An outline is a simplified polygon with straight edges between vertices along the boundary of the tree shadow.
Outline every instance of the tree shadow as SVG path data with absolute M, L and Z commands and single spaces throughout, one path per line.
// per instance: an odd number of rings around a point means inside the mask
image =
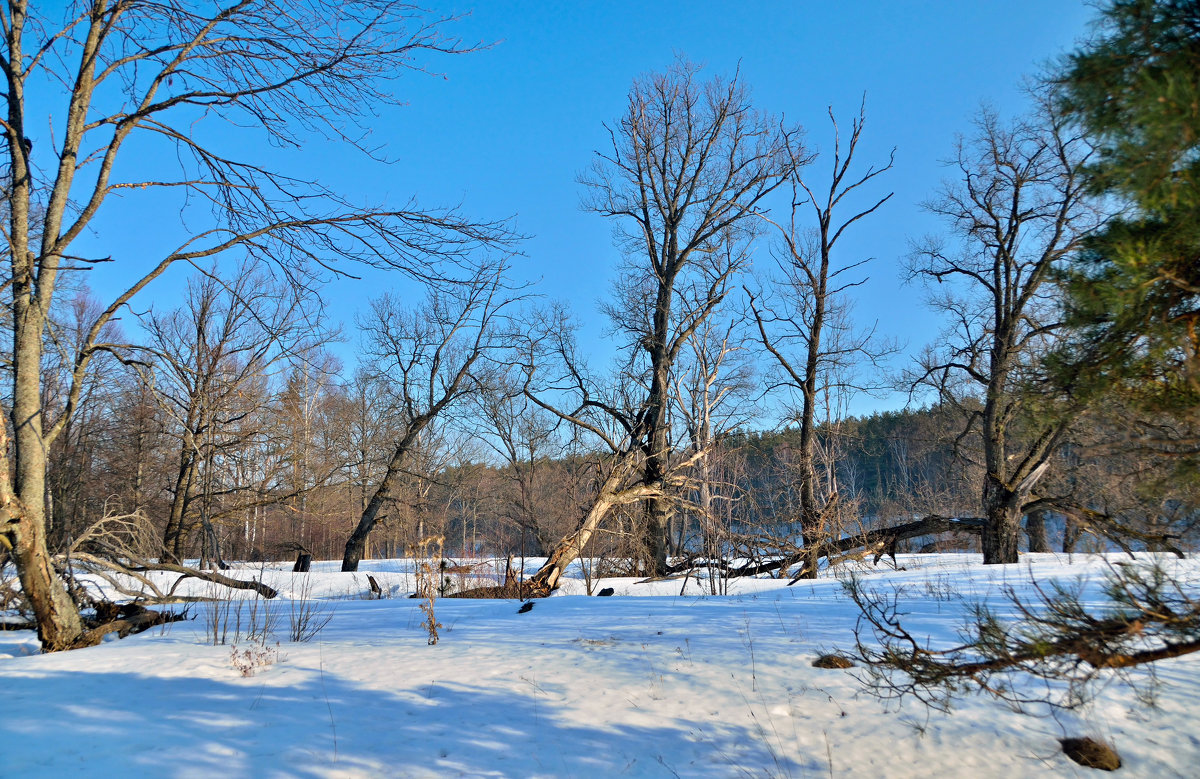
M 527 693 L 451 683 L 394 691 L 366 688 L 343 679 L 329 669 L 288 669 L 286 662 L 243 680 L 230 668 L 205 673 L 230 673 L 230 679 L 148 676 L 133 672 L 31 672 L 5 679 L 0 731 L 4 746 L 3 776 L 265 776 L 655 776 L 800 775 L 824 770 L 824 762 L 814 756 L 803 763 L 779 754 L 765 734 L 736 724 L 663 718 L 651 724 L 582 723 L 565 715 L 535 686 Z

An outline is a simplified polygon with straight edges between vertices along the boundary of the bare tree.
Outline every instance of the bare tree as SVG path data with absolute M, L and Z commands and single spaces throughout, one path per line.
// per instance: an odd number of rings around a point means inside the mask
M 934 389 L 940 400 L 961 410 L 967 425 L 959 440 L 977 436 L 981 456 L 984 563 L 1016 563 L 1024 506 L 1079 409 L 1066 399 L 1055 396 L 1039 371 L 1038 359 L 1061 327 L 1061 314 L 1051 273 L 1076 249 L 1098 220 L 1085 195 L 1079 168 L 1090 152 L 1087 144 L 1044 104 L 1039 114 L 1006 126 L 992 111 L 982 111 L 974 138 L 960 142 L 955 163 L 961 177 L 927 207 L 947 221 L 957 240 L 950 244 L 933 238 L 917 248 L 912 259 L 911 273 L 946 290 L 932 302 L 952 320 L 943 342 L 924 353 L 914 383 Z
M 390 458 L 377 488 L 367 502 L 357 525 L 346 544 L 341 570 L 355 572 L 363 556 L 367 538 L 377 522 L 382 508 L 394 495 L 410 458 L 418 450 L 421 438 L 435 419 L 451 410 L 479 388 L 480 373 L 488 365 L 485 356 L 502 348 L 501 317 L 504 308 L 515 300 L 505 286 L 504 264 L 483 264 L 472 282 L 431 293 L 423 308 L 405 311 L 396 297 L 386 295 L 373 301 L 371 315 L 360 323 L 369 341 L 368 353 L 380 368 L 380 374 L 389 384 L 400 413 L 396 439 L 392 444 Z
M 333 356 L 317 348 L 316 339 L 311 338 L 305 349 L 297 354 L 274 410 L 277 447 L 284 450 L 289 510 L 293 520 L 292 542 L 301 547 L 309 548 L 310 532 L 315 532 L 319 512 L 314 512 L 309 500 L 317 490 L 346 469 L 345 450 L 340 444 L 346 431 L 332 429 L 345 421 L 334 410 L 335 403 L 331 399 L 335 378 L 342 365 Z
M 860 189 L 893 167 L 891 158 L 881 167 L 870 166 L 864 171 L 854 170 L 855 156 L 865 123 L 865 105 L 852 123 L 848 143 L 844 143 L 831 108 L 829 112 L 834 134 L 831 172 L 827 190 L 805 181 L 797 172 L 791 177 L 792 199 L 789 222 L 773 223 L 782 242 L 775 256 L 781 276 L 773 285 L 775 291 L 759 299 L 751 293 L 750 304 L 760 339 L 778 371 L 773 386 L 786 388 L 799 396 L 793 419 L 800 431 L 795 473 L 798 483 L 799 521 L 804 543 L 815 551 L 821 539 L 833 531 L 827 524 L 827 508 L 836 500 L 837 490 L 831 480 L 823 491 L 818 488 L 818 413 L 822 398 L 839 389 L 839 382 L 849 382 L 856 362 L 868 361 L 874 364 L 891 348 L 875 339 L 873 330 L 857 332 L 850 323 L 846 293 L 866 280 L 855 275 L 868 260 L 844 261 L 834 251 L 847 230 L 889 201 L 891 193 L 859 207 L 851 206 Z M 811 211 L 816 227 L 808 229 L 802 213 Z M 849 206 L 850 216 L 840 215 Z M 815 573 L 815 564 L 805 569 Z
M 398 427 L 399 412 L 393 405 L 393 396 L 388 391 L 385 377 L 360 365 L 341 393 L 341 410 L 338 415 L 342 422 L 341 446 L 347 470 L 347 476 L 358 503 L 356 513 L 361 516 L 369 500 L 371 491 L 382 478 L 390 455 L 389 443 L 399 438 Z
M 720 548 L 729 534 L 728 519 L 738 491 L 727 475 L 726 461 L 733 456 L 730 451 L 721 451 L 721 445 L 736 429 L 748 426 L 753 416 L 753 367 L 744 344 L 746 335 L 737 319 L 721 323 L 712 317 L 694 332 L 677 368 L 673 390 L 674 414 L 681 431 L 676 435 L 687 442 L 687 454 L 695 460 L 690 476 L 690 494 L 677 522 L 678 528 L 672 543 L 675 554 L 684 552 L 690 517 L 694 517 L 699 530 L 704 555 L 710 559 L 720 557 Z
M 93 362 L 83 381 L 79 406 L 83 411 L 68 418 L 49 453 L 47 501 L 48 533 L 53 550 L 60 551 L 70 545 L 72 538 L 84 531 L 88 524 L 104 515 L 109 494 L 104 488 L 113 484 L 94 484 L 86 476 L 101 453 L 106 439 L 111 436 L 116 420 L 108 410 L 120 390 L 121 364 L 109 355 L 103 355 Z M 60 310 L 52 310 L 47 329 L 47 351 L 43 364 L 43 410 L 52 425 L 65 408 L 75 356 L 98 310 L 98 303 L 86 287 L 60 300 Z M 112 322 L 104 334 L 105 341 L 121 340 L 119 328 Z
M 723 302 L 737 273 L 745 266 L 764 198 L 808 160 L 799 142 L 799 128 L 783 126 L 776 119 L 753 109 L 748 89 L 738 78 L 700 81 L 700 67 L 680 60 L 665 72 L 637 80 L 631 90 L 625 115 L 609 130 L 612 150 L 598 153 L 592 171 L 581 179 L 588 191 L 584 208 L 613 219 L 624 257 L 622 280 L 617 284 L 616 299 L 607 309 L 615 331 L 624 337 L 626 380 L 637 385 L 642 396 L 620 422 L 640 449 L 644 484 L 660 493 L 646 500 L 645 542 L 651 570 L 665 572 L 668 533 L 673 507 L 665 487 L 673 453 L 668 420 L 675 362 L 693 334 Z
M 475 224 L 451 212 L 429 212 L 414 205 L 363 209 L 311 182 L 236 159 L 213 144 L 245 141 L 235 128 L 255 129 L 280 147 L 295 147 L 314 131 L 352 145 L 363 135 L 355 122 L 372 115 L 377 105 L 400 102 L 390 88 L 396 75 L 422 67 L 421 52 L 462 52 L 471 48 L 443 35 L 444 19 L 428 18 L 408 3 L 385 0 L 329 4 L 281 0 L 239 0 L 222 6 L 106 0 L 43 6 L 12 0 L 0 7 L 1 56 L 7 112 L 3 117 L 9 273 L 13 331 L 12 453 L 0 446 L 0 520 L 45 650 L 60 650 L 86 643 L 83 621 L 51 565 L 45 538 L 46 451 L 78 407 L 89 362 L 106 347 L 99 337 L 113 316 L 172 265 L 236 251 L 281 263 L 298 283 L 312 283 L 315 272 L 347 259 L 427 277 L 449 273 L 430 267 L 433 259 L 460 260 L 478 244 L 498 238 L 496 226 Z M 51 425 L 44 420 L 40 389 L 44 334 L 62 273 L 121 255 L 120 242 L 87 258 L 79 241 L 118 192 L 136 199 L 177 196 L 189 219 L 199 220 L 176 247 L 152 259 L 149 272 L 131 271 L 127 290 L 109 301 L 94 319 L 76 355 L 63 415 Z M 177 153 L 143 156 L 145 178 L 123 179 L 120 158 L 165 144 Z M 38 116 L 57 100 L 51 125 L 39 125 Z M 207 132 L 219 123 L 225 132 Z
M 553 546 L 552 525 L 541 505 L 547 493 L 548 482 L 554 475 L 553 458 L 563 452 L 557 429 L 559 420 L 535 405 L 522 392 L 520 377 L 497 371 L 497 382 L 475 396 L 479 414 L 486 427 L 485 442 L 500 457 L 515 493 L 506 502 L 502 514 L 520 530 L 523 540 L 527 533 L 533 542 L 534 554 L 543 555 Z
M 163 536 L 163 556 L 177 563 L 183 559 L 190 534 L 198 526 L 206 533 L 204 548 L 219 560 L 212 524 L 215 498 L 247 489 L 245 484 L 215 483 L 217 459 L 227 460 L 239 448 L 262 433 L 265 411 L 275 402 L 270 371 L 314 345 L 321 331 L 306 309 L 306 300 L 290 285 L 273 282 L 264 273 L 244 264 L 238 266 L 227 283 L 213 270 L 190 280 L 185 304 L 179 309 L 148 314 L 144 319 L 149 342 L 138 350 L 143 364 L 155 364 L 154 374 L 145 376 L 171 419 L 177 438 L 178 466 L 170 488 L 172 501 Z

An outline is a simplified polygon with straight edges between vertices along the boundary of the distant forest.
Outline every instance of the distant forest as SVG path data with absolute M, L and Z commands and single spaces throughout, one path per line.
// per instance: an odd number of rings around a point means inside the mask
M 278 395 L 256 398 L 244 389 L 230 393 L 237 405 L 224 413 L 238 420 L 197 457 L 185 425 L 153 398 L 137 377 L 114 364 L 104 376 L 105 400 L 90 407 L 104 412 L 79 416 L 52 450 L 52 534 L 55 549 L 64 549 L 101 518 L 136 511 L 148 518 L 159 538 L 171 517 L 185 517 L 185 555 L 258 561 L 288 559 L 302 550 L 322 559 L 339 557 L 390 454 L 392 408 L 381 385 L 363 379 L 344 385 L 294 372 Z M 544 555 L 579 523 L 593 501 L 607 458 L 556 436 L 548 419 L 539 431 L 536 412 L 523 405 L 517 417 L 505 419 L 496 408 L 476 407 L 476 436 L 450 435 L 425 436 L 370 541 L 369 556 L 399 557 L 425 537 L 443 535 L 448 556 Z M 823 488 L 836 499 L 839 534 L 926 516 L 975 517 L 979 511 L 978 441 L 963 432 L 960 411 L 937 406 L 848 418 L 820 425 L 817 449 Z M 1023 548 L 1035 550 L 1160 549 L 1195 543 L 1200 514 L 1188 503 L 1169 497 L 1173 462 L 1142 451 L 1090 452 L 1087 439 L 1063 444 L 1027 518 Z M 731 431 L 715 444 L 706 462 L 705 487 L 688 490 L 671 525 L 671 553 L 765 556 L 801 542 L 795 477 L 799 430 L 790 428 L 768 432 Z M 635 558 L 640 505 L 618 510 L 586 554 Z M 905 541 L 900 550 L 978 550 L 977 536 L 963 535 Z M 1105 436 L 1099 421 L 1087 431 L 1094 440 Z M 1119 430 L 1119 417 L 1107 429 Z

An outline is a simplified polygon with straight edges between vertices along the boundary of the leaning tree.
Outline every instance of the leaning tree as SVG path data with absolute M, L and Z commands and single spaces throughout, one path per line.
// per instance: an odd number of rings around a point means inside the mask
M 367 354 L 390 390 L 396 413 L 396 428 L 382 476 L 364 506 L 359 521 L 346 542 L 341 571 L 356 571 L 365 553 L 368 537 L 381 518 L 381 511 L 398 496 L 402 479 L 435 421 L 447 417 L 489 382 L 485 377 L 492 365 L 487 358 L 508 343 L 503 327 L 506 310 L 516 300 L 504 276 L 505 264 L 482 264 L 472 281 L 429 296 L 421 307 L 406 309 L 397 297 L 386 294 L 372 301 L 370 314 L 359 321 L 367 340 Z

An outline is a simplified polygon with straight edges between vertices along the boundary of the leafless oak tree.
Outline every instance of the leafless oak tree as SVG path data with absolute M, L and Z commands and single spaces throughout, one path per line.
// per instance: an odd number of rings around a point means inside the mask
M 984 521 L 982 541 L 985 564 L 1016 563 L 1023 507 L 1079 409 L 1054 394 L 1038 369 L 1038 359 L 1062 324 L 1051 271 L 1080 246 L 1081 238 L 1097 225 L 1097 216 L 1086 197 L 1079 167 L 1089 153 L 1088 145 L 1044 104 L 1040 113 L 1009 125 L 987 110 L 980 114 L 975 136 L 959 144 L 955 165 L 961 177 L 927 207 L 946 220 L 956 239 L 949 244 L 935 238 L 918 247 L 912 258 L 911 273 L 943 290 L 932 302 L 952 320 L 943 342 L 924 353 L 914 383 L 932 388 L 942 402 L 960 408 L 968 425 L 959 440 L 977 436 L 984 474 L 981 505 Z
M 748 89 L 738 78 L 701 81 L 699 66 L 680 60 L 664 73 L 647 76 L 634 82 L 625 115 L 609 130 L 612 150 L 597 153 L 595 165 L 581 180 L 587 190 L 584 207 L 613 220 L 624 256 L 621 280 L 608 310 L 615 331 L 625 338 L 626 377 L 643 394 L 620 422 L 641 451 L 644 485 L 661 493 L 646 500 L 645 545 L 652 570 L 665 572 L 668 530 L 673 510 L 665 485 L 673 454 L 669 425 L 674 363 L 695 332 L 723 302 L 737 273 L 744 268 L 765 198 L 807 161 L 797 129 L 753 108 Z

